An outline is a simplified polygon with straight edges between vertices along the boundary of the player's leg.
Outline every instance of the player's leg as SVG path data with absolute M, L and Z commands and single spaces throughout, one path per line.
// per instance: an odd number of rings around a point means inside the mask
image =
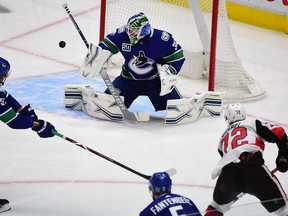
M 116 89 L 119 90 L 119 95 L 124 97 L 124 103 L 127 108 L 129 108 L 133 102 L 138 96 L 138 93 L 134 85 L 133 84 L 133 80 L 131 80 L 131 81 L 126 78 L 121 77 L 123 76 L 119 76 L 115 78 L 113 82 L 112 82 Z M 106 89 L 104 93 L 110 94 L 110 93 L 109 89 Z
M 176 99 L 181 99 L 182 97 L 180 93 L 176 87 L 168 94 L 161 96 L 159 95 L 160 91 L 160 86 L 158 89 L 158 87 L 151 90 L 147 93 L 147 95 L 149 98 L 155 109 L 155 111 L 166 110 L 167 105 L 167 101 L 169 100 Z
M 278 180 L 269 170 L 265 165 L 261 165 L 263 166 L 257 166 L 253 167 L 249 170 L 249 174 L 247 180 L 248 183 L 249 181 L 249 188 L 247 188 L 247 192 L 255 196 L 260 200 L 262 205 L 266 208 L 268 212 L 273 212 L 277 213 L 276 211 L 281 209 L 282 207 L 282 210 L 278 212 L 278 215 L 288 215 L 288 212 L 285 214 L 280 213 L 284 211 L 288 211 L 287 206 L 285 207 L 287 200 L 287 196 L 286 198 L 285 192 L 282 188 L 281 184 Z
M 213 200 L 210 205 L 206 208 L 205 216 L 218 216 L 222 215 L 229 210 L 230 210 L 231 206 L 235 201 L 240 193 L 237 189 L 235 183 L 235 176 L 236 172 L 240 172 L 239 170 L 235 171 L 234 171 L 230 169 L 229 170 L 224 168 L 216 183 L 213 194 Z

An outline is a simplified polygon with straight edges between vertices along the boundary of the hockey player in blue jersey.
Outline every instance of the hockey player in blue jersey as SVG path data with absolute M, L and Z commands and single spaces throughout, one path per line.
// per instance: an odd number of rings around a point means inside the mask
M 156 111 L 166 109 L 167 100 L 172 99 L 180 99 L 181 96 L 174 84 L 176 84 L 176 75 L 180 70 L 185 60 L 181 46 L 175 41 L 170 33 L 151 27 L 148 19 L 144 13 L 140 12 L 129 19 L 126 25 L 117 29 L 114 33 L 108 34 L 104 40 L 99 43 L 99 45 L 103 50 L 107 50 L 114 54 L 120 52 L 124 58 L 124 63 L 122 67 L 121 75 L 116 78 L 113 82 L 114 86 L 120 90 L 120 95 L 124 96 L 124 102 L 127 108 L 129 108 L 133 101 L 140 95 L 145 95 L 149 97 Z M 163 71 L 163 77 L 160 81 L 159 75 L 159 71 Z M 168 87 L 168 89 L 161 89 L 161 84 L 164 88 Z M 109 93 L 108 88 L 104 93 Z
M 144 13 L 140 12 L 130 17 L 124 26 L 117 28 L 115 32 L 109 34 L 101 41 L 96 45 L 90 43 L 88 51 L 78 73 L 87 79 L 92 79 L 100 74 L 107 87 L 103 94 L 86 85 L 65 85 L 65 107 L 74 110 L 81 110 L 94 117 L 107 120 L 118 121 L 124 118 L 129 119 L 124 114 L 134 101 L 140 96 L 146 96 L 150 99 L 155 111 L 166 110 L 165 124 L 174 124 L 192 122 L 203 116 L 219 116 L 221 111 L 221 95 L 217 92 L 197 92 L 194 96 L 187 98 L 183 98 L 176 87 L 179 73 L 185 61 L 185 59 L 182 47 L 175 41 L 171 33 L 155 28 L 151 26 L 147 17 Z M 106 73 L 105 73 L 111 62 L 111 57 L 116 54 L 121 54 L 124 59 L 120 75 L 115 78 L 112 83 Z M 137 121 L 145 121 L 149 120 L 149 113 L 142 112 L 140 117 L 140 111 L 136 116 Z
M 175 86 L 177 82 L 177 76 L 185 60 L 182 47 L 173 39 L 171 33 L 151 27 L 148 19 L 144 13 L 140 12 L 129 19 L 126 25 L 119 28 L 113 33 L 108 34 L 98 45 L 90 44 L 84 65 L 90 67 L 87 70 L 83 69 L 80 73 L 86 78 L 91 79 L 98 75 L 103 67 L 108 67 L 111 56 L 120 52 L 124 58 L 124 63 L 122 66 L 122 70 L 120 75 L 114 79 L 113 84 L 120 91 L 120 96 L 124 96 L 124 103 L 128 109 L 135 99 L 141 95 L 148 96 L 156 111 L 166 109 L 167 100 L 174 99 L 178 99 L 182 98 L 180 94 Z M 91 64 L 96 65 L 89 71 Z M 104 92 L 110 94 L 109 88 Z M 88 53 L 93 51 L 93 53 Z
M 153 200 L 141 213 L 140 211 L 140 216 L 168 216 L 185 215 L 202 216 L 195 204 L 189 198 L 179 195 L 171 193 L 172 181 L 168 174 L 165 172 L 158 172 L 153 174 L 149 182 L 149 191 L 151 192 Z
M 54 135 L 51 131 L 56 129 L 52 124 L 44 120 L 39 120 L 35 112 L 29 104 L 24 107 L 6 91 L 2 88 L 7 78 L 10 74 L 10 65 L 8 61 L 0 57 L 0 120 L 11 128 L 14 129 L 26 129 L 30 128 L 34 131 L 42 138 L 54 137 Z M 9 201 L 5 199 L 0 199 L 0 212 L 2 212 L 10 210 Z

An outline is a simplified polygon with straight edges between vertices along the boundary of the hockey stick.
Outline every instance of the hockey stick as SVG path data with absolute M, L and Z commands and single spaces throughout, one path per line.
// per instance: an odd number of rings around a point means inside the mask
M 93 149 L 89 148 L 89 147 L 79 143 L 76 141 L 68 137 L 67 137 L 56 131 L 52 130 L 52 133 L 57 136 L 68 141 L 69 142 L 74 144 L 92 153 L 109 161 L 131 172 L 147 180 L 150 180 L 151 177 L 152 176 L 143 174 L 117 161 Z M 171 176 L 175 175 L 177 173 L 176 169 L 172 168 L 165 171 L 166 172 Z
M 125 105 L 118 92 L 110 79 L 106 71 L 106 68 L 102 68 L 100 72 L 100 74 L 110 92 L 120 109 L 125 119 L 129 121 L 149 121 L 149 113 L 145 112 L 130 112 Z M 87 48 L 88 49 L 89 49 L 89 45 L 87 41 L 80 28 L 76 22 L 68 7 L 67 3 L 66 3 L 62 5 L 64 6 L 63 7 L 66 11 L 75 27 L 82 39 Z

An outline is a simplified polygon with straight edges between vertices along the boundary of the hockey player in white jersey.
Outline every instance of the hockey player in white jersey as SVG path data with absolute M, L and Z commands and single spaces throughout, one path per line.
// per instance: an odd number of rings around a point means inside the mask
M 238 199 L 239 195 L 246 193 L 254 196 L 260 200 L 262 205 L 268 212 L 283 216 L 287 216 L 288 212 L 287 197 L 280 183 L 274 174 L 264 165 L 263 153 L 265 146 L 265 142 L 275 143 L 278 148 L 278 155 L 276 159 L 276 166 L 278 171 L 283 172 L 287 172 L 288 168 L 288 152 L 287 135 L 284 128 L 274 123 L 270 123 L 259 119 L 246 119 L 246 115 L 244 107 L 241 104 L 237 103 L 228 105 L 224 112 L 224 117 L 228 126 L 221 138 L 218 146 L 218 150 L 222 158 L 216 166 L 212 174 L 213 179 L 218 178 L 213 194 L 213 200 L 206 210 L 205 216 L 221 216 L 230 209 L 232 204 Z

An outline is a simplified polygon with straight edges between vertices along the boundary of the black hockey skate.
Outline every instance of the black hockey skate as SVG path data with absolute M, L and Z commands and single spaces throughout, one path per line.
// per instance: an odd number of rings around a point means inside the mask
M 9 201 L 5 199 L 0 199 L 0 213 L 3 212 L 10 210 L 11 208 L 9 204 Z

